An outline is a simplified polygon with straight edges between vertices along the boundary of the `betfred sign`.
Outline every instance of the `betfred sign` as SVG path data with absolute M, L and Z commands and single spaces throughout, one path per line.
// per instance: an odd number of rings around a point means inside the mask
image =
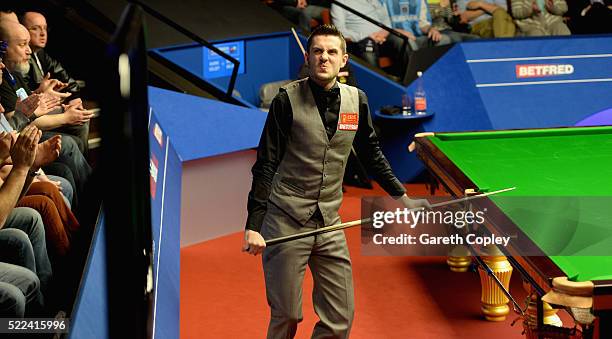
M 530 64 L 526 65 L 516 65 L 516 78 L 526 78 L 545 77 L 563 75 L 568 75 L 573 73 L 574 69 L 573 65 L 569 64 Z

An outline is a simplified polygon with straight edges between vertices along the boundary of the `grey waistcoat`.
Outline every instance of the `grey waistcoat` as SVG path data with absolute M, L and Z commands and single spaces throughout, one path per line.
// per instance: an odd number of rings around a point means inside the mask
M 321 212 L 326 226 L 339 222 L 338 210 L 342 200 L 342 182 L 345 168 L 359 121 L 343 121 L 343 117 L 358 118 L 359 110 L 358 90 L 354 87 L 339 84 L 341 102 L 337 130 L 333 137 L 329 140 L 307 80 L 302 79 L 282 87 L 286 90 L 292 108 L 293 120 L 285 153 L 272 182 L 270 201 L 276 205 L 303 225 L 309 220 L 318 206 Z M 342 113 L 354 113 L 350 116 Z

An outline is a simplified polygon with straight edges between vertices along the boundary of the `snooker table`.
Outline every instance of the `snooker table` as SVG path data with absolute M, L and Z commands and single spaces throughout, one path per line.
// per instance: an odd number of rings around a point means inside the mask
M 589 222 L 576 222 L 569 237 L 588 241 L 587 248 L 597 247 L 598 251 L 584 252 L 576 251 L 574 255 L 546 255 L 555 251 L 545 250 L 539 255 L 524 256 L 520 249 L 509 246 L 501 250 L 500 256 L 488 263 L 495 265 L 504 256 L 540 296 L 553 290 L 553 279 L 565 278 L 572 284 L 591 286 L 585 296 L 583 289 L 576 293 L 583 301 L 588 299 L 589 311 L 599 318 L 598 324 L 600 338 L 612 338 L 612 235 L 612 211 L 612 144 L 612 126 L 596 127 L 577 127 L 442 133 L 421 133 L 416 136 L 413 144 L 418 156 L 436 179 L 455 197 L 462 197 L 470 190 L 482 192 L 510 187 L 518 187 L 513 191 L 482 199 L 491 208 L 486 225 L 493 233 L 498 222 L 512 225 L 514 231 L 530 240 L 536 248 L 544 248 L 565 235 L 554 228 L 541 228 L 534 233 L 536 226 L 504 206 L 504 198 L 512 195 L 525 197 L 534 196 L 567 197 L 567 202 L 584 197 L 592 203 L 581 204 L 578 211 L 582 215 L 591 215 Z M 558 204 L 559 214 L 567 213 L 567 205 Z

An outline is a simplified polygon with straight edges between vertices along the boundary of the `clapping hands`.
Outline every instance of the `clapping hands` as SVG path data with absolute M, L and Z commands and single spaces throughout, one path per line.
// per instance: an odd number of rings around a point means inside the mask
M 30 169 L 34 163 L 38 143 L 43 133 L 34 125 L 29 125 L 22 130 L 15 143 L 10 150 L 10 154 L 14 168 L 23 168 Z
M 10 155 L 10 151 L 12 143 L 12 138 L 11 134 L 3 131 L 1 132 L 0 133 L 0 163 L 4 163 L 4 162 Z
M 70 96 L 70 93 L 61 93 L 60 91 L 64 88 L 68 86 L 68 84 L 62 82 L 56 79 L 50 79 L 50 73 L 47 73 L 41 82 L 38 88 L 35 92 L 38 93 L 46 93 L 51 95 L 57 98 L 64 99 Z

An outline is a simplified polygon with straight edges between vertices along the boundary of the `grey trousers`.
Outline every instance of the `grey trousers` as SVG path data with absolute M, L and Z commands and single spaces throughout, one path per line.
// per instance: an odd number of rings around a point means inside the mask
M 0 262 L 0 316 L 5 317 L 14 317 L 21 318 L 25 315 L 39 315 L 42 308 L 42 295 L 39 288 L 39 281 L 35 273 L 23 267 L 3 262 Z M 36 310 L 33 314 L 32 308 Z
M 40 288 L 44 295 L 51 282 L 52 276 L 52 267 L 47 252 L 44 226 L 40 214 L 36 211 L 30 208 L 22 207 L 17 207 L 12 210 L 7 219 L 3 227 L 4 229 L 13 228 L 22 230 L 28 237 L 32 246 L 34 258 L 34 263 L 23 265 L 35 272 L 40 281 Z
M 354 299 L 351 263 L 344 232 L 338 231 L 271 246 L 265 249 L 262 258 L 265 277 L 267 299 L 271 309 L 271 317 L 267 335 L 267 339 L 277 339 L 294 338 L 298 324 L 302 319 L 302 287 L 306 265 L 310 267 L 314 282 L 313 299 L 314 309 L 320 320 L 316 324 L 311 338 L 348 338 L 354 314 Z M 310 230 L 324 226 L 310 221 L 303 227 L 274 205 L 269 203 L 268 210 L 263 222 L 262 236 L 266 239 Z
M 40 315 L 43 307 L 43 297 L 40 290 L 40 282 L 34 271 L 36 271 L 34 253 L 32 246 L 27 234 L 17 229 L 8 228 L 4 229 L 0 229 L 0 316 L 5 317 L 19 317 Z

